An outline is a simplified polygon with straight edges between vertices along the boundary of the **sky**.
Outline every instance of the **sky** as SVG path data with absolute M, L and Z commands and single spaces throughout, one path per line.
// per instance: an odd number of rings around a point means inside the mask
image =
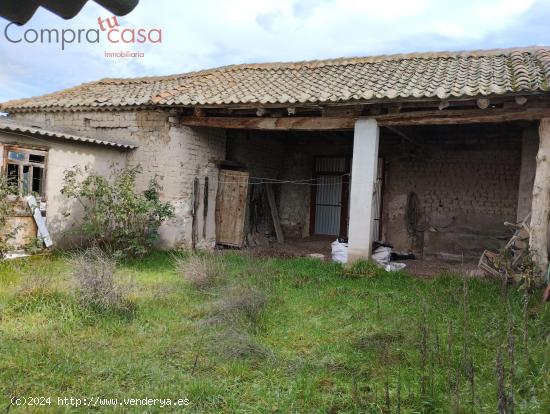
M 13 43 L 6 39 L 7 20 L 0 18 L 0 101 L 40 95 L 107 77 L 132 77 L 175 74 L 233 64 L 278 61 L 291 61 L 429 51 L 485 49 L 540 45 L 550 45 L 550 1 L 546 0 L 233 0 L 141 0 L 136 9 L 128 15 L 118 18 L 118 31 L 111 36 L 117 41 L 121 31 L 129 29 L 151 31 L 153 43 L 109 43 L 106 32 L 100 32 L 99 43 L 86 41 L 67 43 L 62 51 L 61 43 L 26 42 L 23 38 L 26 31 L 30 41 L 42 29 L 73 30 L 75 34 L 81 29 L 84 39 L 88 29 L 100 29 L 97 20 L 111 17 L 110 13 L 92 1 L 88 2 L 79 15 L 71 20 L 65 20 L 41 8 L 24 27 L 7 27 L 8 37 L 21 42 Z M 142 57 L 105 57 L 105 52 L 140 52 Z M 163 36 L 158 43 L 159 30 Z

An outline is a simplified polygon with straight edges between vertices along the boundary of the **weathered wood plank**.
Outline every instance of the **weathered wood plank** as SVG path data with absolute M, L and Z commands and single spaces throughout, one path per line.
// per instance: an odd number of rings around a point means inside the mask
M 248 192 L 249 173 L 247 172 L 220 169 L 219 176 L 218 190 L 216 200 L 216 239 L 218 244 L 236 247 L 242 247 L 244 240 L 244 229 L 246 214 L 246 204 Z
M 277 242 L 281 244 L 284 243 L 284 236 L 281 228 L 279 216 L 272 185 L 273 184 L 265 184 L 267 196 L 272 218 L 277 239 Z
M 181 117 L 181 124 L 186 126 L 207 127 L 233 129 L 283 130 L 340 130 L 353 129 L 356 118 L 350 117 L 290 117 L 284 118 L 230 117 L 205 117 L 201 118 L 193 117 Z
M 548 241 L 550 210 L 550 118 L 546 118 L 541 121 L 539 128 L 539 148 L 536 160 L 536 170 L 533 188 L 531 220 L 530 224 L 531 230 L 529 243 L 533 259 L 538 268 L 540 277 L 538 281 L 541 285 L 546 274 L 548 266 Z
M 550 107 L 519 107 L 517 108 L 496 108 L 478 109 L 414 111 L 382 114 L 374 116 L 380 126 L 442 125 L 509 122 L 514 121 L 528 121 L 539 120 L 546 117 L 550 117 Z M 262 118 L 258 117 L 196 117 L 190 116 L 181 118 L 182 125 L 189 126 L 234 129 L 279 130 L 308 130 L 312 131 L 335 130 L 353 130 L 356 121 L 361 117 L 351 116 L 329 117 L 331 116 Z
M 494 108 L 496 109 L 474 110 L 453 110 L 431 111 L 406 112 L 404 113 L 379 115 L 375 117 L 380 126 L 396 126 L 419 125 L 446 125 L 461 124 L 484 123 L 492 123 L 516 121 L 529 121 L 538 120 L 550 116 L 550 108 Z

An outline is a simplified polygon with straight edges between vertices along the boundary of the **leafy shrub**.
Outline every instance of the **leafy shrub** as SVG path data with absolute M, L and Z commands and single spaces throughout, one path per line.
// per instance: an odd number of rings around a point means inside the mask
M 217 285 L 224 276 L 225 269 L 220 260 L 216 258 L 200 255 L 192 255 L 188 258 L 177 257 L 175 260 L 175 264 L 176 272 L 185 280 L 192 284 L 196 289 L 203 290 Z
M 84 214 L 80 228 L 84 236 L 88 238 L 94 246 L 102 247 L 120 256 L 141 256 L 148 252 L 158 239 L 158 230 L 162 223 L 170 218 L 174 217 L 174 210 L 170 203 L 161 201 L 159 195 L 160 187 L 156 179 L 151 180 L 147 189 L 141 193 L 137 192 L 135 186 L 137 176 L 141 171 L 140 167 L 123 169 L 113 172 L 110 180 L 93 172 L 84 177 L 84 172 L 78 167 L 65 171 L 63 193 L 67 198 L 76 200 L 83 206 Z
M 8 243 L 15 235 L 18 229 L 13 229 L 8 232 L 5 228 L 8 217 L 13 213 L 13 205 L 10 199 L 10 195 L 14 194 L 12 187 L 5 176 L 0 176 L 0 259 L 3 259 L 8 249 Z
M 120 310 L 126 311 L 132 308 L 131 302 L 127 298 L 127 290 L 122 284 L 118 283 L 116 275 L 116 261 L 97 247 L 87 250 L 72 257 L 72 276 L 75 283 L 77 291 L 81 300 L 84 305 L 89 306 L 99 311 Z

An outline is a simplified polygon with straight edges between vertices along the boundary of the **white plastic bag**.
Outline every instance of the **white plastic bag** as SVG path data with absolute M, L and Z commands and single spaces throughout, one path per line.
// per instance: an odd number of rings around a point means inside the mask
M 391 252 L 392 248 L 388 246 L 379 246 L 373 251 L 372 256 L 372 260 L 379 264 L 380 266 L 385 267 L 390 263 Z
M 331 244 L 332 250 L 332 260 L 339 263 L 344 264 L 346 264 L 348 260 L 348 244 L 346 243 L 341 243 L 337 240 L 336 240 Z
M 405 263 L 395 262 L 390 262 L 389 264 L 385 266 L 385 270 L 388 272 L 392 272 L 402 270 L 407 267 Z
M 391 256 L 392 248 L 388 246 L 380 246 L 373 250 L 372 257 L 374 261 L 388 272 L 392 272 L 401 270 L 405 268 L 407 264 L 395 262 L 391 262 Z

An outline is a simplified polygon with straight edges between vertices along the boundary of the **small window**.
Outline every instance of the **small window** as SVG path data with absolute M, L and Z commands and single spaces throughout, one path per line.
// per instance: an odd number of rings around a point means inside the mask
M 25 161 L 25 153 L 22 152 L 10 151 L 8 153 L 8 158 L 9 160 L 18 161 Z
M 45 156 L 41 155 L 33 154 L 29 154 L 29 162 L 32 163 L 39 163 L 43 164 L 45 161 Z
M 9 182 L 14 188 L 14 193 L 18 194 L 22 196 L 33 194 L 40 196 L 44 196 L 44 185 L 46 166 L 46 158 L 47 152 L 44 151 L 11 147 L 7 149 L 7 164 L 5 172 Z

